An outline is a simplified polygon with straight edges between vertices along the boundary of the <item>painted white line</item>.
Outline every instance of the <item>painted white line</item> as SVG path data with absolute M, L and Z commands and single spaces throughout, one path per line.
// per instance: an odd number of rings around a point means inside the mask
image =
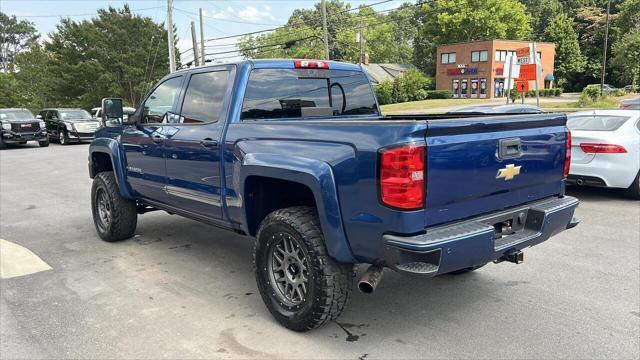
M 49 265 L 28 249 L 16 244 L 0 238 L 0 279 L 5 279 L 27 275 L 52 269 Z

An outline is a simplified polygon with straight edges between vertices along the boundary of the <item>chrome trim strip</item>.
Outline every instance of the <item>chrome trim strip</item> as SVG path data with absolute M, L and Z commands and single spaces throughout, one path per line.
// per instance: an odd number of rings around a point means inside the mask
M 210 195 L 202 192 L 169 185 L 164 187 L 167 194 L 179 197 L 208 204 L 215 206 L 222 206 L 221 197 L 218 195 Z

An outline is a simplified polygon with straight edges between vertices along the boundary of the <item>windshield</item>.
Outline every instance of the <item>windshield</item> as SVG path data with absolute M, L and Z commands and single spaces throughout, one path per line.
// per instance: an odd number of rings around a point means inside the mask
M 567 122 L 567 127 L 571 130 L 605 131 L 612 131 L 616 130 L 630 118 L 625 116 L 599 115 L 585 115 L 581 116 L 570 116 Z
M 33 114 L 29 111 L 25 109 L 19 109 L 17 110 L 0 110 L 0 120 L 27 120 L 34 119 L 34 118 Z
M 63 110 L 59 111 L 60 119 L 63 120 L 78 120 L 87 119 L 87 120 L 92 118 L 90 114 L 85 110 L 77 109 L 79 110 Z
M 375 98 L 365 74 L 358 71 L 303 69 L 256 69 L 251 72 L 245 95 L 241 116 L 242 120 L 309 117 L 320 116 L 324 117 L 371 114 L 378 114 Z

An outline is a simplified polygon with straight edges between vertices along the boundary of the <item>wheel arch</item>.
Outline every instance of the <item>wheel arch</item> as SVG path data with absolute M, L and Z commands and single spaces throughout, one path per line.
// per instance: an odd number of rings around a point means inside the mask
M 255 236 L 261 220 L 270 212 L 279 208 L 299 205 L 314 206 L 317 210 L 328 254 L 337 261 L 351 263 L 355 262 L 343 226 L 336 185 L 330 165 L 322 161 L 294 156 L 290 157 L 273 154 L 249 154 L 244 157 L 237 180 L 238 188 L 242 193 L 244 212 L 243 230 L 248 234 Z M 256 195 L 264 196 L 268 198 L 256 200 Z M 268 188 L 268 192 L 262 190 Z M 279 197 L 284 194 L 284 198 Z
M 130 199 L 134 199 L 133 193 L 128 185 L 126 180 L 124 158 L 120 150 L 119 144 L 115 139 L 105 138 L 97 138 L 91 143 L 89 151 L 89 174 L 92 179 L 99 173 L 103 171 L 113 171 L 115 179 L 121 195 L 125 198 Z

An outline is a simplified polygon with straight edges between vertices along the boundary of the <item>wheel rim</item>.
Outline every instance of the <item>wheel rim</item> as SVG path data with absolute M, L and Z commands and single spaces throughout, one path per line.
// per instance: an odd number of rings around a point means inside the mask
M 299 242 L 295 237 L 285 233 L 280 232 L 271 237 L 274 241 L 269 253 L 268 265 L 271 285 L 274 290 L 276 295 L 281 301 L 290 305 L 298 305 L 305 301 L 309 283 L 308 262 L 307 257 Z
M 65 138 L 64 133 L 61 132 L 60 135 L 60 142 L 61 144 L 65 144 L 66 140 L 65 142 Z
M 112 216 L 111 205 L 109 198 L 106 192 L 102 189 L 98 189 L 96 195 L 97 219 L 98 225 L 102 231 L 107 229 L 111 221 Z

